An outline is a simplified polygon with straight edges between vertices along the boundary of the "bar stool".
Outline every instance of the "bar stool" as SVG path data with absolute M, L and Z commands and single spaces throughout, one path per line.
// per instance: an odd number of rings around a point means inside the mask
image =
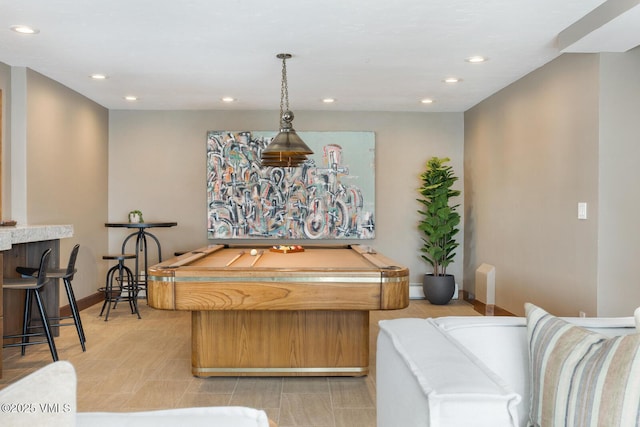
M 58 357 L 53 336 L 42 298 L 40 292 L 45 285 L 51 281 L 47 276 L 47 271 L 51 249 L 48 249 L 42 254 L 37 276 L 33 278 L 11 279 L 4 279 L 3 290 L 21 290 L 25 291 L 25 306 L 24 310 L 22 334 L 2 336 L 4 339 L 21 338 L 21 343 L 16 343 L 4 344 L 3 347 L 12 347 L 21 346 L 21 355 L 25 355 L 26 346 L 31 345 L 48 343 L 53 361 L 57 361 Z M 33 297 L 35 297 L 42 325 L 43 332 L 32 333 L 28 330 L 39 326 L 31 326 L 31 304 Z M 47 341 L 30 341 L 30 337 L 36 336 L 45 336 Z
M 76 272 L 75 265 L 80 245 L 76 244 L 71 251 L 68 264 L 66 269 L 53 269 L 47 270 L 47 277 L 50 279 L 61 279 L 64 284 L 71 312 L 70 316 L 50 317 L 48 321 L 55 321 L 58 323 L 50 323 L 50 327 L 63 326 L 70 326 L 75 325 L 83 351 L 87 351 L 85 344 L 86 340 L 78 308 L 77 303 L 71 283 Z M 38 277 L 38 269 L 31 267 L 19 267 L 15 270 L 24 276 Z M 73 323 L 59 323 L 67 319 L 73 319 Z
M 116 255 L 104 255 L 102 258 L 106 260 L 115 260 L 119 262 L 109 269 L 107 273 L 105 287 L 98 290 L 103 291 L 105 295 L 105 299 L 99 317 L 103 314 L 106 306 L 107 310 L 104 320 L 107 322 L 112 302 L 114 310 L 118 302 L 123 301 L 128 301 L 131 309 L 131 314 L 137 314 L 139 320 L 141 318 L 137 305 L 138 286 L 133 273 L 124 263 L 125 260 L 137 258 L 135 254 L 118 254 Z

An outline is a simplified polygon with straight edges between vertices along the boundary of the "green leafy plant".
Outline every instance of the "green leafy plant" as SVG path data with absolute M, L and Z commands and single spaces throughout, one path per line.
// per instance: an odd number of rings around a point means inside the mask
M 141 223 L 144 222 L 143 217 L 143 215 L 141 211 L 139 210 L 133 210 L 129 212 L 129 218 L 131 218 L 131 215 L 138 215 L 139 219 L 139 220 Z
M 418 189 L 423 198 L 415 199 L 423 205 L 423 209 L 417 210 L 423 216 L 418 227 L 423 234 L 422 258 L 433 267 L 433 276 L 439 276 L 446 275 L 446 268 L 452 261 L 458 244 L 454 237 L 459 230 L 460 216 L 456 211 L 458 205 L 450 206 L 450 199 L 460 195 L 460 191 L 451 189 L 453 185 L 458 179 L 455 175 L 451 166 L 445 164 L 451 159 L 445 158 L 432 157 L 427 162 L 425 171 L 421 174 L 422 186 Z

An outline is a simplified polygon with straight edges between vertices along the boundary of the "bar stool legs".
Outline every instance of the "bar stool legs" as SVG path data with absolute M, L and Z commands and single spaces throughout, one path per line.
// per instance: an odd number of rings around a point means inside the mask
M 26 298 L 30 307 L 25 310 L 25 322 L 23 325 L 23 343 L 28 340 L 29 336 L 41 336 L 43 333 L 36 333 L 28 334 L 28 325 L 30 314 L 32 294 L 34 296 L 36 301 L 43 326 L 43 331 L 50 349 L 53 361 L 58 361 L 58 355 L 53 336 L 42 298 L 39 289 L 26 290 Z M 25 355 L 26 346 L 22 344 L 21 355 Z
M 136 279 L 132 271 L 124 264 L 124 260 L 129 259 L 133 259 L 137 256 L 134 254 L 120 254 L 116 255 L 106 255 L 102 258 L 108 260 L 116 260 L 119 262 L 107 271 L 105 287 L 100 289 L 105 293 L 105 299 L 100 314 L 101 317 L 105 309 L 107 309 L 104 320 L 107 321 L 111 308 L 112 303 L 115 310 L 118 302 L 123 301 L 128 301 L 131 310 L 131 314 L 136 314 L 139 320 L 141 317 L 137 305 L 138 287 Z
M 22 334 L 14 335 L 6 335 L 2 338 L 21 338 L 21 343 L 16 343 L 4 344 L 3 347 L 12 347 L 21 346 L 21 354 L 24 355 L 26 350 L 26 345 L 43 344 L 47 342 L 54 362 L 58 360 L 58 356 L 51 328 L 43 301 L 41 296 L 40 291 L 49 281 L 46 270 L 48 266 L 51 249 L 47 249 L 42 255 L 37 277 L 24 279 L 5 279 L 3 285 L 3 290 L 21 290 L 25 291 L 25 304 L 23 320 Z M 43 332 L 33 333 L 29 332 L 31 319 L 31 306 L 34 297 L 37 303 L 39 315 L 41 319 Z M 29 339 L 36 336 L 45 336 L 47 341 L 37 341 L 33 342 Z
M 81 345 L 83 351 L 86 351 L 86 339 L 80 316 L 79 310 L 77 304 L 71 283 L 71 279 L 63 278 L 63 282 L 64 284 L 70 306 L 71 312 L 71 317 L 74 321 Z M 66 326 L 61 324 L 60 326 Z
M 64 284 L 71 312 L 71 316 L 49 317 L 50 326 L 54 327 L 75 325 L 83 352 L 86 351 L 86 339 L 80 316 L 79 311 L 71 283 L 76 272 L 75 265 L 80 245 L 76 244 L 71 251 L 67 267 L 63 269 L 48 269 L 47 276 L 50 279 L 61 279 Z M 15 271 L 24 276 L 38 277 L 38 268 L 18 266 Z M 73 319 L 73 323 L 61 323 L 62 320 Z M 58 323 L 50 323 L 54 321 Z

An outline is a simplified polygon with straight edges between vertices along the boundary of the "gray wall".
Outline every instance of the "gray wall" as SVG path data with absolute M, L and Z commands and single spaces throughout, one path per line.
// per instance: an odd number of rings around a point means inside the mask
M 82 245 L 77 261 L 78 273 L 74 280 L 74 290 L 78 299 L 96 292 L 97 284 L 102 282 L 107 270 L 100 256 L 107 250 L 107 232 L 104 226 L 107 217 L 108 111 L 104 108 L 60 84 L 27 68 L 12 68 L 0 63 L 0 83 L 5 99 L 13 99 L 13 104 L 11 122 L 15 126 L 11 133 L 4 130 L 3 149 L 3 217 L 16 219 L 20 216 L 16 212 L 26 212 L 27 224 L 72 224 L 74 228 L 74 238 L 62 239 L 60 244 L 61 264 L 66 264 L 68 254 L 75 243 Z M 10 197 L 13 186 L 24 179 L 26 194 Z M 11 80 L 6 74 L 13 77 L 14 89 L 21 92 L 12 96 Z M 17 157 L 10 154 L 21 151 L 26 155 Z M 24 200 L 25 206 L 15 206 L 15 202 Z M 61 297 L 61 305 L 67 305 L 66 298 Z M 24 129 L 15 129 L 16 123 Z M 16 81 L 25 83 L 20 85 L 15 85 Z M 8 199 L 14 203 L 4 203 Z
M 130 210 L 138 209 L 143 212 L 145 220 L 178 221 L 178 228 L 153 230 L 162 241 L 164 253 L 192 249 L 208 244 L 206 232 L 206 134 L 208 130 L 274 130 L 278 123 L 276 111 L 247 111 L 243 112 L 213 111 L 110 111 L 109 182 L 109 221 L 125 221 Z M 449 156 L 460 178 L 460 189 L 463 181 L 463 113 L 422 114 L 414 113 L 319 112 L 296 111 L 295 128 L 299 131 L 374 131 L 376 140 L 376 239 L 364 242 L 410 268 L 411 282 L 420 286 L 423 274 L 430 269 L 420 258 L 421 241 L 417 231 L 419 205 L 416 201 L 419 176 L 430 156 Z M 118 250 L 126 231 L 115 229 L 109 232 L 110 250 Z M 451 270 L 462 286 L 462 249 L 460 249 Z M 459 234 L 462 248 L 464 234 Z
M 580 309 L 590 315 L 596 315 L 596 288 L 598 181 L 598 55 L 564 55 L 558 59 L 509 86 L 465 113 L 465 198 L 467 211 L 465 229 L 468 244 L 465 256 L 465 279 L 473 287 L 475 270 L 479 264 L 485 262 L 496 266 L 496 304 L 516 314 L 523 314 L 523 303 L 528 301 L 538 304 L 559 315 L 578 315 Z M 581 201 L 588 203 L 589 220 L 577 220 L 577 204 Z
M 640 181 L 640 169 L 638 165 L 640 157 L 640 47 L 625 54 L 602 54 L 600 80 L 600 128 L 599 167 L 600 203 L 598 237 L 598 313 L 606 316 L 631 313 L 640 303 L 640 289 L 636 267 L 640 253 L 640 222 L 637 215 L 640 210 L 640 192 L 636 186 Z
M 104 225 L 107 209 L 108 110 L 51 79 L 29 70 L 28 74 L 27 167 L 27 215 L 30 224 L 74 224 L 74 238 L 62 239 L 60 247 L 61 265 L 65 265 L 68 256 L 74 244 L 81 244 L 77 262 L 78 273 L 74 279 L 74 290 L 78 299 L 94 293 L 106 274 L 106 269 L 101 259 L 106 247 L 106 231 Z M 66 299 L 62 296 L 61 303 L 66 304 Z
M 640 176 L 636 164 L 638 157 L 638 126 L 639 50 L 623 54 L 567 54 L 528 75 L 479 104 L 465 113 L 465 200 L 466 212 L 465 283 L 468 290 L 475 291 L 474 274 L 479 264 L 485 262 L 496 266 L 496 304 L 516 314 L 523 314 L 523 303 L 529 301 L 540 305 L 558 315 L 577 315 L 582 310 L 588 315 L 630 315 L 640 299 L 632 261 L 638 254 L 637 244 L 640 233 L 634 213 L 640 206 L 640 195 L 633 186 Z M 588 202 L 588 220 L 577 220 L 577 202 Z

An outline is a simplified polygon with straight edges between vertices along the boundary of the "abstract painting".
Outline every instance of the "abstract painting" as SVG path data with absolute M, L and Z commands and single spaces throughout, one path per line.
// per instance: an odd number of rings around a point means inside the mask
M 276 133 L 272 131 L 208 131 L 207 136 L 207 167 L 208 239 L 371 239 L 375 237 L 375 137 L 373 132 L 297 132 L 314 153 L 303 165 L 295 168 L 281 167 L 261 167 L 260 156 Z

